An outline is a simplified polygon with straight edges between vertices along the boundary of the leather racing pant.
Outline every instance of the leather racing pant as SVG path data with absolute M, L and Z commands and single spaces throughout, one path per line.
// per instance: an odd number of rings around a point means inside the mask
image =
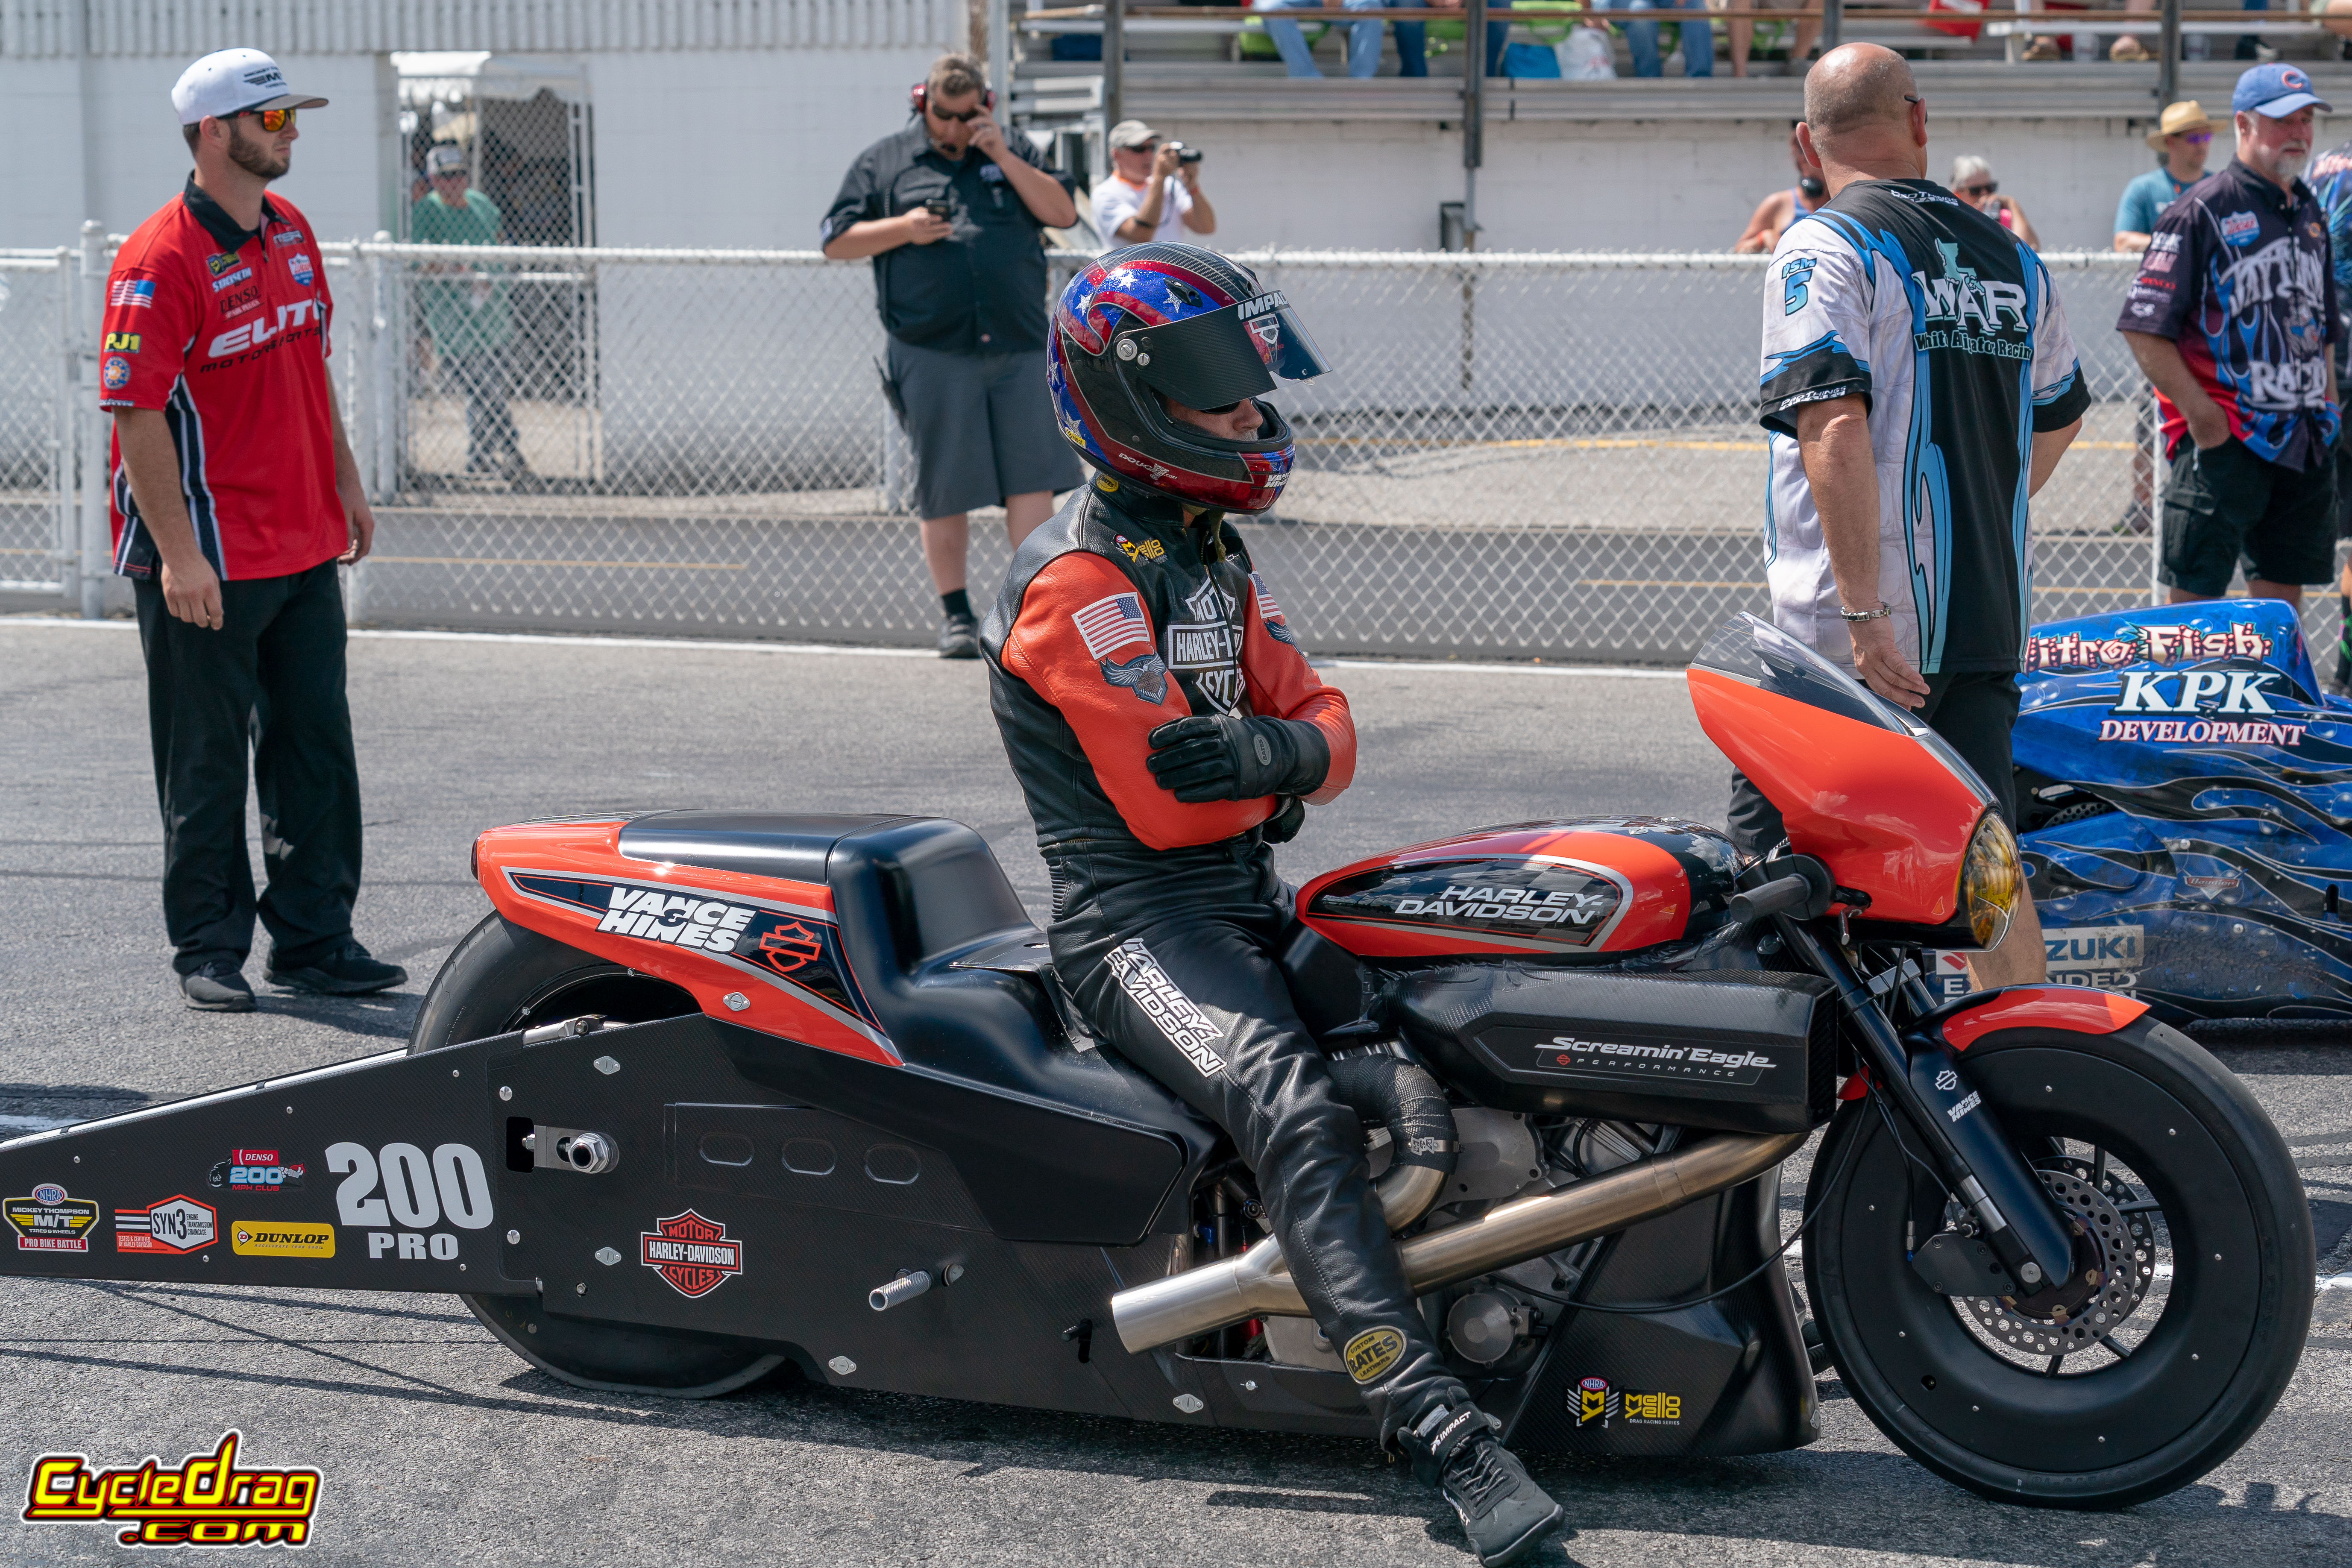
M 1093 1028 L 1129 1060 L 1225 1130 L 1255 1173 L 1273 1234 L 1308 1307 L 1380 1423 L 1383 1446 L 1434 1403 L 1466 1404 L 1467 1389 L 1445 1368 L 1408 1285 L 1370 1179 L 1360 1117 L 1338 1098 L 1325 1057 L 1298 1016 L 1275 956 L 1291 916 L 1289 891 L 1274 873 L 1271 852 L 1255 831 L 1220 844 L 1161 852 L 1131 845 L 1062 844 L 1043 850 L 1053 877 L 1055 917 L 1047 933 L 1056 969 Z

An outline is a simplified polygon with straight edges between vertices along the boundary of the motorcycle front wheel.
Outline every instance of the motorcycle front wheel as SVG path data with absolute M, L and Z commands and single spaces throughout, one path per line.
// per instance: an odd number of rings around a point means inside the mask
M 1964 1057 L 1971 1080 L 2077 1232 L 2077 1281 L 2051 1310 L 2031 1313 L 2012 1299 L 1938 1295 L 1912 1266 L 1908 1255 L 1938 1229 L 1967 1226 L 1969 1216 L 1926 1165 L 1926 1147 L 1893 1108 L 1870 1096 L 1843 1105 L 1811 1168 L 1846 1175 L 1822 1193 L 1803 1256 L 1808 1295 L 1846 1390 L 1881 1431 L 1931 1471 L 1988 1497 L 2044 1507 L 2116 1508 L 2166 1494 L 2200 1478 L 2241 1447 L 2273 1410 L 2297 1366 L 2314 1302 L 2314 1248 L 2307 1205 L 2294 1164 L 2269 1118 L 2236 1077 L 2184 1035 L 2144 1017 L 2106 1036 L 2025 1027 L 1987 1034 Z
M 407 1047 L 412 1055 L 592 1014 L 615 1024 L 644 1023 L 698 1012 L 691 994 L 665 982 L 578 951 L 491 914 L 463 940 L 439 972 L 421 1008 Z M 568 1384 L 600 1391 L 708 1399 L 745 1387 L 776 1371 L 787 1358 L 766 1350 L 559 1315 L 532 1297 L 475 1295 L 460 1297 L 478 1320 L 520 1358 Z

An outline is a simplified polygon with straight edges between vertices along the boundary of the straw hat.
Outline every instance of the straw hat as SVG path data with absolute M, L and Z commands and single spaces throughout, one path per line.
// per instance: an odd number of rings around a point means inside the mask
M 2162 113 L 2158 128 L 2147 134 L 2146 141 L 2152 150 L 2162 151 L 2168 136 L 2185 132 L 2212 129 L 2212 123 L 2196 100 L 2179 100 L 2167 107 Z

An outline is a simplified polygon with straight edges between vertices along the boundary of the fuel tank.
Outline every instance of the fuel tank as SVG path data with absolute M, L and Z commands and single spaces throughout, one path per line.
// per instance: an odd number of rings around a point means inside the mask
M 1608 962 L 1634 951 L 1703 934 L 1719 923 L 1733 884 L 1738 855 L 1725 835 L 1703 825 L 1670 818 L 1610 816 L 1509 825 L 1391 851 L 1327 873 L 1304 886 L 1296 903 L 1303 922 L 1362 959 L 1456 959 L 1481 956 Z

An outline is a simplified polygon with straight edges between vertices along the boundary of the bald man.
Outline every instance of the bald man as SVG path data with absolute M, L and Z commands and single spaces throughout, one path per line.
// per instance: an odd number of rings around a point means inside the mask
M 2056 290 L 2037 256 L 2003 226 L 1927 178 L 1927 112 L 1906 62 L 1881 46 L 1856 43 L 1830 51 L 1808 76 L 1801 143 L 1822 170 L 1831 200 L 1785 230 L 1774 251 L 1765 296 L 1760 410 L 1771 456 L 1766 561 L 1776 624 L 1936 730 L 1976 770 L 2012 829 L 2017 817 L 2011 741 L 2029 610 L 2028 504 L 2076 433 L 2088 401 Z M 2046 976 L 2038 924 L 2027 909 L 2000 949 L 1975 961 L 1979 985 L 2019 984 Z M 1730 829 L 1744 848 L 1764 852 L 1786 836 L 1778 813 L 1747 780 L 1735 773 Z

